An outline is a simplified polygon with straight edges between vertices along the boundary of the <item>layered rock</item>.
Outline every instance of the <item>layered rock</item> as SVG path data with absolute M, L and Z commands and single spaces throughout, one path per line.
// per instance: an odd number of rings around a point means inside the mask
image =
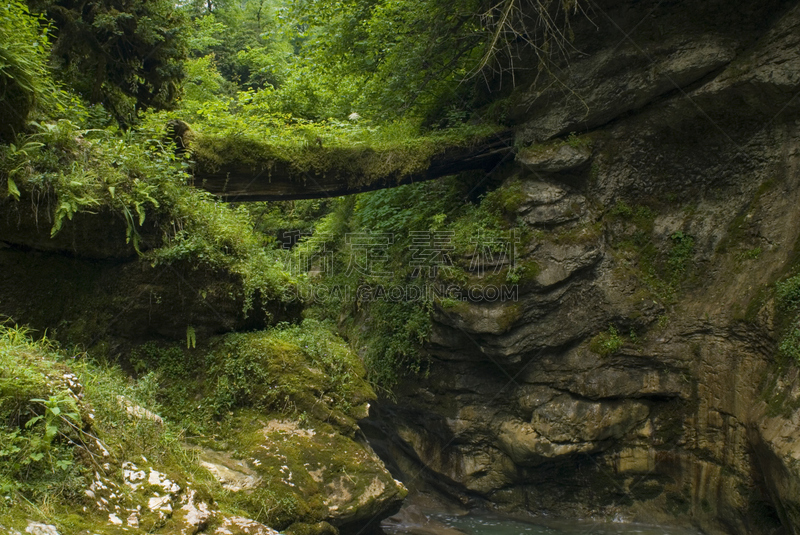
M 429 376 L 402 384 L 397 403 L 383 401 L 373 414 L 390 440 L 383 450 L 410 485 L 427 485 L 464 502 L 520 513 L 693 524 L 710 533 L 797 533 L 799 478 L 793 437 L 800 433 L 795 410 L 767 413 L 761 402 L 764 381 L 776 373 L 774 312 L 767 288 L 785 274 L 795 260 L 800 223 L 800 101 L 795 97 L 800 89 L 800 6 L 791 1 L 758 5 L 707 3 L 607 2 L 594 7 L 596 29 L 576 31 L 576 56 L 512 95 L 520 149 L 504 186 L 524 193 L 516 216 L 531 228 L 534 238 L 522 247 L 517 261 L 538 268 L 519 284 L 519 299 L 503 302 L 470 302 L 436 312 L 434 333 L 427 349 L 431 364 Z

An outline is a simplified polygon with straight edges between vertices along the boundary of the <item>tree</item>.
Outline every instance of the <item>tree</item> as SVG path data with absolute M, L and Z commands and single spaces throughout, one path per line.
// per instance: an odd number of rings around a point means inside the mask
M 212 3 L 196 1 L 187 5 L 187 10 L 194 21 L 194 33 L 191 40 L 192 57 L 213 55 L 217 69 L 227 80 L 251 89 L 257 89 L 281 84 L 286 73 L 287 61 L 293 51 L 288 36 L 278 22 L 278 18 L 285 8 L 278 0 L 245 0 L 241 2 L 217 1 Z
M 185 17 L 170 0 L 30 0 L 32 9 L 45 14 L 54 23 L 56 36 L 53 46 L 52 55 L 63 80 L 91 103 L 101 103 L 111 111 L 122 125 L 132 125 L 141 111 L 150 108 L 170 108 L 177 98 L 183 73 L 183 62 L 187 53 L 185 29 Z

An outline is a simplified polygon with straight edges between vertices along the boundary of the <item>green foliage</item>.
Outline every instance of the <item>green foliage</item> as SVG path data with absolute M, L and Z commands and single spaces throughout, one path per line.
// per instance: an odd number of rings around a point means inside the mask
M 513 182 L 492 190 L 473 202 L 466 202 L 481 185 L 483 175 L 463 176 L 421 183 L 362 194 L 336 203 L 330 213 L 314 225 L 313 235 L 300 242 L 293 250 L 295 266 L 303 266 L 305 256 L 325 252 L 326 264 L 317 263 L 320 274 L 307 281 L 307 294 L 321 286 L 339 289 L 339 293 L 314 302 L 308 314 L 341 322 L 354 346 L 360 348 L 370 379 L 376 387 L 388 392 L 405 376 L 425 372 L 427 365 L 422 347 L 432 331 L 431 312 L 437 306 L 457 312 L 462 302 L 440 292 L 447 286 L 526 284 L 538 274 L 539 267 L 535 262 L 518 259 L 512 264 L 509 247 L 517 235 L 520 247 L 529 236 L 515 215 L 524 199 L 519 183 Z M 388 241 L 369 251 L 369 263 L 355 267 L 364 252 L 347 244 L 347 234 L 382 236 Z M 506 255 L 506 264 L 489 267 L 486 275 L 472 261 L 486 251 L 475 251 L 487 237 L 486 246 L 497 259 Z M 431 255 L 433 240 L 439 240 L 443 254 Z M 369 289 L 369 294 L 359 294 L 359 289 Z M 396 298 L 392 297 L 391 291 L 403 293 Z
M 563 53 L 568 36 L 570 14 L 579 11 L 578 2 L 557 0 L 536 3 L 507 0 L 494 5 L 481 0 L 401 2 L 382 0 L 247 0 L 237 3 L 194 0 L 184 8 L 193 20 L 188 41 L 194 58 L 211 57 L 221 76 L 241 89 L 256 90 L 260 98 L 270 103 L 270 110 L 320 122 L 332 118 L 343 120 L 354 112 L 374 122 L 413 117 L 427 127 L 450 127 L 467 122 L 475 111 L 477 75 L 492 83 L 493 71 L 506 71 L 526 48 L 546 64 L 550 55 Z
M 49 51 L 48 32 L 42 30 L 40 18 L 30 14 L 26 5 L 17 1 L 8 1 L 0 4 L 0 140 L 9 141 L 25 127 L 28 115 L 37 103 L 42 104 L 52 103 L 56 91 L 47 68 L 47 59 Z
M 215 64 L 226 79 L 241 86 L 255 89 L 276 86 L 282 83 L 287 74 L 289 60 L 293 50 L 291 42 L 293 32 L 280 19 L 286 19 L 286 8 L 282 2 L 272 2 L 268 0 L 251 0 L 242 2 L 221 2 L 214 4 L 203 2 L 188 5 L 187 9 L 194 22 L 189 43 L 193 56 L 213 55 Z
M 782 339 L 778 347 L 778 352 L 780 357 L 794 363 L 796 365 L 800 365 L 800 326 L 794 325 Z
M 198 471 L 195 452 L 186 446 L 182 428 L 171 422 L 148 416 L 143 406 L 155 411 L 161 410 L 155 399 L 159 388 L 154 373 L 133 381 L 118 368 L 93 364 L 86 356 L 69 354 L 46 338 L 34 340 L 27 328 L 0 326 L 0 491 L 0 515 L 6 527 L 14 527 L 15 518 L 44 520 L 57 525 L 62 534 L 80 531 L 91 526 L 107 526 L 108 513 L 89 508 L 78 517 L 74 516 L 75 508 L 86 503 L 86 491 L 99 475 L 110 478 L 121 475 L 121 463 L 144 456 L 161 470 L 178 471 L 190 478 L 195 488 L 203 488 L 207 483 Z
M 80 477 L 74 459 L 73 444 L 85 444 L 86 435 L 81 428 L 81 420 L 75 396 L 61 378 L 64 372 L 41 358 L 53 347 L 47 339 L 36 342 L 30 340 L 27 328 L 0 326 L 0 479 L 9 488 L 3 489 L 9 493 L 19 492 L 33 500 L 43 499 L 46 495 L 73 496 Z
M 788 361 L 800 365 L 800 275 L 795 275 L 775 283 L 775 294 L 778 311 L 778 319 L 782 326 L 783 334 L 778 347 L 778 354 L 784 362 Z
M 308 38 L 304 51 L 310 63 L 321 66 L 324 74 L 318 92 L 325 96 L 341 80 L 345 98 L 339 106 L 343 111 L 347 102 L 363 116 L 392 117 L 408 112 L 443 114 L 447 104 L 468 97 L 464 92 L 459 96 L 459 84 L 478 60 L 484 35 L 479 30 L 480 3 L 471 1 L 455 5 L 439 0 L 428 0 L 411 4 L 399 2 L 359 1 L 324 2 L 314 1 L 298 3 L 300 19 L 309 25 Z
M 687 234 L 685 234 L 681 231 L 677 231 L 670 236 L 672 244 L 668 255 L 667 264 L 669 281 L 672 286 L 676 287 L 681 283 L 691 261 L 694 255 L 694 238 Z
M 184 86 L 184 94 L 180 113 L 188 115 L 199 112 L 204 103 L 224 98 L 231 92 L 230 83 L 222 77 L 216 67 L 213 54 L 205 56 L 187 60 L 185 64 L 186 70 L 186 82 Z
M 176 99 L 183 74 L 183 61 L 187 54 L 185 19 L 181 10 L 176 10 L 174 4 L 166 0 L 82 0 L 75 2 L 68 0 L 31 0 L 31 5 L 38 11 L 45 13 L 57 29 L 52 54 L 58 65 L 58 75 L 87 100 L 94 103 L 102 102 L 122 125 L 131 125 L 137 120 L 139 112 L 151 107 L 160 108 L 170 107 Z
M 194 327 L 190 326 L 187 326 L 186 337 L 187 349 L 196 348 L 196 333 Z
M 19 147 L 12 143 L 9 144 L 5 150 L 5 158 L 8 162 L 5 166 L 5 176 L 7 184 L 7 193 L 16 200 L 20 200 L 20 192 L 15 181 L 15 176 L 24 171 L 29 159 L 35 150 L 43 146 L 43 144 L 35 142 L 26 142 L 23 146 Z
M 366 322 L 367 332 L 358 341 L 366 350 L 364 358 L 370 380 L 388 392 L 400 379 L 409 374 L 419 374 L 424 371 L 427 363 L 420 348 L 430 334 L 432 323 L 430 317 L 430 303 L 394 302 L 379 300 L 372 304 L 369 317 Z
M 178 345 L 160 345 L 151 341 L 135 348 L 130 352 L 129 360 L 135 371 L 139 374 L 156 373 L 162 378 L 173 381 L 178 380 L 190 379 L 193 371 L 197 371 L 197 364 L 191 356 L 186 354 Z
M 778 306 L 783 310 L 789 312 L 800 310 L 800 275 L 796 275 L 776 283 L 775 287 Z
M 0 146 L 0 180 L 6 179 L 8 195 L 18 199 L 21 193 L 35 202 L 53 206 L 51 235 L 55 236 L 77 213 L 104 211 L 114 213 L 126 222 L 126 240 L 154 265 L 189 261 L 228 271 L 242 280 L 246 311 L 252 308 L 256 299 L 278 299 L 293 281 L 281 267 L 281 252 L 269 248 L 270 241 L 253 232 L 253 221 L 246 208 L 232 209 L 218 202 L 209 194 L 186 185 L 185 163 L 157 138 L 154 131 L 142 130 L 116 135 L 108 131 L 85 130 L 66 120 L 39 125 L 39 132 L 20 141 L 21 146 Z M 151 219 L 160 222 L 160 234 L 142 236 L 143 225 Z
M 592 144 L 591 139 L 587 137 L 582 137 L 578 136 L 575 132 L 571 132 L 567 138 L 564 142 L 568 145 L 574 148 L 579 148 L 590 147 Z
M 148 342 L 134 349 L 129 358 L 131 365 L 140 376 L 157 385 L 149 405 L 160 407 L 171 417 L 196 433 L 204 433 L 217 422 L 226 420 L 231 411 L 241 409 L 280 412 L 297 417 L 305 412 L 314 413 L 319 419 L 326 420 L 331 414 L 324 414 L 323 407 L 339 416 L 333 419 L 340 423 L 357 414 L 356 410 L 375 395 L 363 379 L 365 372 L 361 361 L 344 341 L 334 333 L 330 324 L 307 318 L 301 325 L 280 324 L 268 331 L 231 334 L 212 341 L 200 349 L 185 349 L 176 344 L 160 344 Z M 326 404 L 319 401 L 324 397 L 330 401 Z

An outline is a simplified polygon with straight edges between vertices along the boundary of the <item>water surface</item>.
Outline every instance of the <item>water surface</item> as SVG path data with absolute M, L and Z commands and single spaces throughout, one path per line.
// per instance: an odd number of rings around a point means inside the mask
M 458 515 L 434 514 L 426 515 L 430 521 L 424 527 L 420 525 L 398 525 L 390 531 L 395 535 L 454 535 L 460 532 L 467 535 L 701 535 L 700 531 L 685 528 L 604 522 L 574 521 L 554 521 L 544 524 L 519 521 L 490 515 L 474 514 Z

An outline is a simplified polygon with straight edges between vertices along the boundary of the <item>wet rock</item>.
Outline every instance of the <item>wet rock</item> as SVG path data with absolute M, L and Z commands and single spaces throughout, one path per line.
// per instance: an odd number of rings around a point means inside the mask
M 603 402 L 589 402 L 573 398 L 568 395 L 560 395 L 552 398 L 535 409 L 530 423 L 516 420 L 507 420 L 500 425 L 498 436 L 498 445 L 517 465 L 534 466 L 547 460 L 578 453 L 586 453 L 603 450 L 610 445 L 609 439 L 620 439 L 637 426 L 647 417 L 649 411 L 646 405 L 631 400 Z
M 533 276 L 521 284 L 518 299 L 502 303 L 463 303 L 434 315 L 429 375 L 402 383 L 396 404 L 384 400 L 375 410 L 396 428 L 388 433 L 397 467 L 414 466 L 431 487 L 467 504 L 477 496 L 504 511 L 526 510 L 556 516 L 692 523 L 709 533 L 752 534 L 799 533 L 800 455 L 796 450 L 800 390 L 775 369 L 779 331 L 770 286 L 794 270 L 785 251 L 794 250 L 800 231 L 800 99 L 795 97 L 800 87 L 800 6 L 794 1 L 762 4 L 739 2 L 736 14 L 719 3 L 673 2 L 667 10 L 655 2 L 603 2 L 603 11 L 622 28 L 638 28 L 631 39 L 604 24 L 576 29 L 576 52 L 567 65 L 559 64 L 512 95 L 521 151 L 502 179 L 520 201 L 508 218 L 528 224 L 533 238 L 520 249 L 523 260 L 537 266 Z M 678 266 L 676 244 L 688 235 L 693 240 L 683 268 Z
M 535 466 L 549 459 L 579 453 L 587 453 L 596 449 L 597 445 L 587 442 L 578 442 L 556 443 L 539 434 L 531 423 L 519 421 L 507 421 L 501 424 L 498 436 L 498 447 L 506 453 L 519 466 Z
M 773 405 L 771 410 L 767 402 L 763 401 L 753 409 L 753 424 L 749 430 L 749 439 L 753 444 L 758 468 L 763 475 L 763 483 L 778 505 L 776 510 L 784 526 L 791 526 L 789 532 L 795 534 L 800 533 L 800 444 L 797 433 L 800 428 L 800 411 L 796 408 L 800 394 L 797 371 L 793 371 L 788 382 L 778 386 L 767 400 Z M 783 410 L 777 415 L 776 406 Z

